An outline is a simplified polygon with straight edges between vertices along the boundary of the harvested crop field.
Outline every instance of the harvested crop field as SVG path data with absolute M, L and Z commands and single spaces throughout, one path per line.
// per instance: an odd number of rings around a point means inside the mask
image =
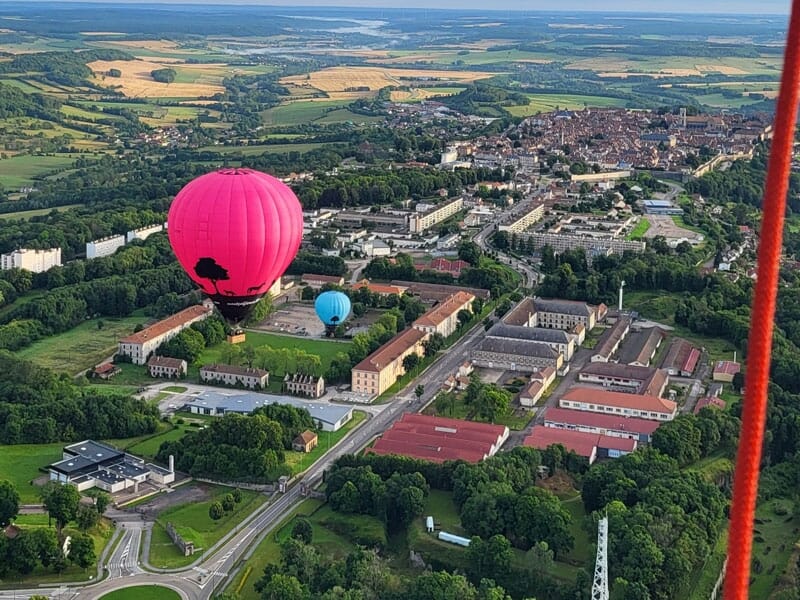
M 168 40 L 114 40 L 112 41 L 104 41 L 104 45 L 111 45 L 119 47 L 122 49 L 141 49 L 161 51 L 168 51 L 178 49 L 178 43 Z
M 388 86 L 409 86 L 412 82 L 429 81 L 463 83 L 491 77 L 493 73 L 466 71 L 423 70 L 368 67 L 334 67 L 308 74 L 285 77 L 280 80 L 281 83 L 292 84 L 299 87 L 313 88 L 327 93 L 331 99 L 345 98 L 345 94 L 372 92 Z M 367 88 L 359 90 L 353 88 Z
M 390 100 L 396 102 L 417 102 L 428 98 L 446 95 L 453 95 L 458 93 L 465 88 L 430 88 L 426 89 L 420 88 L 411 88 L 410 91 L 400 90 L 391 91 L 390 96 Z
M 168 60 L 156 62 L 141 60 L 132 61 L 97 61 L 87 64 L 95 74 L 95 78 L 102 81 L 103 85 L 116 88 L 129 97 L 165 97 L 194 98 L 208 96 L 224 91 L 221 81 L 226 73 L 226 65 L 216 64 L 176 64 Z M 178 73 L 176 81 L 168 84 L 154 81 L 150 74 L 154 70 L 173 67 Z M 111 69 L 118 69 L 122 74 L 119 78 L 104 76 Z

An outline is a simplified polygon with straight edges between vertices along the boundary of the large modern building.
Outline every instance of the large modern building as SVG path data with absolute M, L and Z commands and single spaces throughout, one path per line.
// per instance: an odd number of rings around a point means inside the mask
M 648 443 L 654 431 L 659 427 L 660 423 L 652 420 L 608 414 L 552 407 L 547 409 L 544 414 L 544 425 L 548 427 L 572 430 L 623 438 L 630 438 L 642 443 Z
M 677 403 L 654 396 L 648 396 L 581 387 L 573 387 L 560 399 L 559 404 L 561 408 L 608 414 L 612 414 L 658 421 L 669 421 L 675 418 L 677 411 Z
M 415 413 L 405 413 L 402 418 L 383 434 L 367 452 L 384 455 L 400 455 L 440 463 L 450 460 L 461 460 L 476 463 L 495 454 L 509 436 L 509 429 L 501 425 L 493 425 L 440 417 L 429 416 Z
M 55 266 L 62 266 L 62 257 L 61 248 L 43 249 L 19 249 L 7 254 L 0 255 L 0 268 L 3 270 L 18 269 L 22 269 L 36 273 L 44 272 Z
M 199 373 L 201 381 L 214 384 L 242 387 L 250 389 L 265 389 L 269 383 L 269 372 L 262 369 L 252 368 L 235 365 L 211 364 L 200 368 Z
M 426 333 L 433 334 L 438 333 L 444 337 L 449 337 L 459 326 L 458 315 L 460 311 L 465 310 L 472 313 L 471 306 L 476 297 L 472 294 L 464 291 L 459 291 L 440 303 L 413 322 L 413 327 Z
M 538 232 L 521 234 L 522 238 L 531 241 L 536 249 L 547 245 L 552 247 L 555 253 L 559 254 L 574 248 L 583 248 L 586 252 L 588 257 L 595 253 L 606 254 L 622 254 L 626 251 L 637 252 L 644 252 L 647 243 L 640 241 L 632 241 L 621 238 L 602 238 L 579 235 Z
M 213 310 L 209 304 L 191 306 L 138 332 L 134 333 L 119 340 L 118 349 L 119 354 L 130 358 L 133 364 L 144 365 L 162 343 L 167 341 L 194 323 L 206 319 L 212 314 Z
M 283 395 L 276 395 L 253 392 L 205 392 L 195 396 L 189 401 L 184 404 L 183 409 L 195 414 L 214 416 L 223 416 L 227 414 L 249 414 L 258 408 L 273 404 L 289 405 L 299 409 L 307 410 L 314 422 L 320 424 L 323 431 L 337 431 L 353 418 L 353 407 L 310 401 Z
M 86 259 L 92 259 L 112 255 L 121 247 L 125 246 L 126 240 L 125 235 L 116 235 L 103 238 L 86 243 Z
M 659 369 L 615 363 L 597 362 L 589 362 L 578 374 L 578 381 L 582 383 L 596 384 L 614 391 L 651 396 L 661 396 L 669 382 L 669 376 L 666 371 Z
M 409 230 L 413 233 L 420 234 L 457 213 L 463 209 L 464 203 L 463 197 L 459 196 L 448 200 L 424 212 L 417 212 L 411 215 L 409 219 Z
M 164 230 L 164 224 L 156 224 L 128 231 L 126 237 L 126 242 L 129 243 L 134 240 L 145 240 L 152 234 L 160 232 Z
M 411 354 L 416 354 L 421 357 L 424 353 L 423 343 L 431 334 L 412 327 L 404 330 L 372 353 L 353 368 L 351 378 L 351 388 L 353 392 L 375 396 L 381 394 L 394 384 L 397 379 L 405 373 L 403 359 Z
M 149 480 L 159 484 L 173 483 L 175 475 L 172 458 L 168 469 L 152 464 L 145 464 L 143 460 L 105 444 L 89 440 L 84 441 L 64 447 L 61 460 L 48 466 L 51 481 L 74 485 L 81 491 L 95 487 L 114 493 L 129 489 L 137 490 L 140 484 Z

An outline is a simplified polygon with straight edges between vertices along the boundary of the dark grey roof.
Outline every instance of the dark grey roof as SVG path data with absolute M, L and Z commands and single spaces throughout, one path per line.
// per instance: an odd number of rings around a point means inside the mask
M 592 312 L 592 308 L 584 302 L 572 301 L 557 299 L 550 299 L 534 298 L 534 304 L 537 311 L 544 312 L 573 315 L 584 317 L 588 317 Z
M 568 334 L 563 330 L 544 328 L 509 325 L 499 322 L 492 327 L 488 332 L 488 336 L 507 338 L 519 340 L 526 340 L 547 343 L 567 344 L 570 339 Z
M 625 334 L 628 330 L 632 322 L 630 317 L 625 316 L 619 318 L 615 324 L 604 332 L 600 337 L 593 351 L 594 356 L 598 355 L 607 358 L 611 356 L 613 348 Z
M 619 351 L 619 362 L 626 364 L 636 362 L 647 362 L 651 355 L 665 335 L 664 331 L 657 327 L 646 329 L 631 332 L 622 345 Z
M 95 463 L 107 460 L 111 458 L 121 458 L 124 453 L 112 447 L 102 443 L 91 440 L 86 440 L 64 447 L 64 451 L 75 456 L 80 456 L 88 459 Z
M 526 297 L 521 300 L 513 309 L 502 318 L 502 322 L 508 325 L 517 326 L 527 324 L 531 314 L 536 312 L 536 308 L 534 303 L 534 299 L 530 297 Z
M 88 468 L 94 468 L 96 462 L 88 458 L 81 456 L 73 456 L 73 457 L 61 460 L 49 466 L 49 468 L 68 475 L 73 473 L 77 473 Z
M 589 362 L 579 373 L 605 377 L 615 377 L 626 378 L 640 381 L 644 381 L 652 376 L 656 370 L 655 368 L 615 363 L 597 362 Z
M 477 351 L 483 351 L 516 356 L 527 356 L 537 358 L 544 358 L 556 360 L 558 356 L 557 352 L 544 343 L 527 340 L 519 340 L 507 338 L 488 336 L 474 349 Z
M 141 465 L 126 460 L 119 463 L 106 467 L 106 469 L 123 477 L 132 478 L 146 474 L 149 471 Z

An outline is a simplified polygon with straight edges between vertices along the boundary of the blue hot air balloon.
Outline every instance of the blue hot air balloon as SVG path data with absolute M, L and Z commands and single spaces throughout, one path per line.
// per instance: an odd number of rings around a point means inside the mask
M 317 315 L 325 325 L 328 335 L 332 335 L 336 327 L 345 321 L 349 314 L 351 309 L 351 301 L 347 295 L 339 291 L 326 291 L 318 296 L 315 301 L 315 308 Z

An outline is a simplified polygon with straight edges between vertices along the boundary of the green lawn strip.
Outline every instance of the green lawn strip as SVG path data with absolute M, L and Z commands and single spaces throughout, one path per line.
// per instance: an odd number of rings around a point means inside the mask
M 93 367 L 116 352 L 119 339 L 132 333 L 135 326 L 147 322 L 147 318 L 140 316 L 133 316 L 119 319 L 107 318 L 89 320 L 68 331 L 42 339 L 15 353 L 21 358 L 31 360 L 44 367 L 73 375 L 84 369 Z M 99 330 L 97 324 L 100 319 L 103 325 Z
M 569 528 L 574 540 L 574 545 L 572 550 L 564 557 L 564 561 L 575 565 L 586 566 L 594 559 L 593 548 L 594 540 L 588 535 L 583 526 L 587 515 L 580 495 L 577 491 L 574 496 L 566 499 L 562 498 L 562 506 L 569 512 L 572 517 L 572 521 Z
M 444 531 L 458 535 L 463 536 L 467 535 L 461 524 L 459 512 L 452 499 L 452 493 L 440 490 L 431 489 L 426 500 L 424 513 L 422 517 L 432 516 L 436 525 Z
M 687 596 L 688 600 L 708 600 L 718 579 L 727 554 L 728 534 L 728 528 L 726 526 L 719 537 L 711 552 L 707 557 L 702 567 L 696 571 L 692 579 L 693 583 L 690 594 Z
M 208 513 L 210 505 L 232 491 L 232 487 L 211 487 L 214 495 L 206 501 L 189 503 L 168 508 L 159 514 L 153 530 L 150 552 L 150 564 L 157 568 L 170 568 L 184 566 L 197 560 L 197 556 L 186 557 L 180 554 L 169 539 L 164 528 L 167 522 L 171 522 L 184 539 L 193 541 L 198 552 L 209 548 L 266 501 L 266 496 L 255 491 L 242 490 L 243 499 L 234 510 L 218 521 L 211 520 Z
M 795 543 L 800 536 L 800 522 L 794 513 L 794 501 L 777 498 L 761 503 L 757 506 L 754 530 L 753 558 L 752 562 L 750 594 L 750 598 L 768 598 L 784 570 Z
M 264 124 L 268 126 L 284 126 L 305 124 L 320 119 L 330 112 L 351 103 L 347 100 L 308 101 L 297 101 L 284 104 L 271 108 L 260 113 Z
M 637 240 L 643 238 L 646 233 L 650 227 L 650 223 L 646 218 L 641 218 L 639 221 L 629 234 L 626 239 L 629 240 Z
M 291 467 L 293 475 L 299 473 L 308 468 L 322 456 L 326 452 L 357 427 L 365 420 L 367 415 L 365 412 L 356 410 L 353 414 L 353 418 L 336 432 L 332 432 L 328 431 L 318 432 L 318 446 L 308 453 L 292 451 L 285 451 L 286 463 Z
M 165 587 L 153 585 L 142 585 L 118 589 L 102 596 L 99 600 L 180 600 L 181 596 L 175 591 Z
M 187 388 L 183 386 L 168 386 L 164 388 L 163 387 L 163 391 L 168 392 L 178 393 L 182 393 L 186 392 L 188 388 Z
M 81 204 L 71 204 L 62 206 L 31 210 L 6 213 L 0 213 L 0 220 L 20 219 L 27 220 L 33 217 L 47 215 L 54 211 L 61 212 L 74 208 L 84 206 Z
M 197 429 L 193 427 L 178 425 L 168 431 L 156 436 L 151 437 L 136 444 L 128 447 L 128 451 L 137 456 L 153 459 L 157 453 L 162 443 L 168 441 L 175 441 L 181 439 L 189 432 Z
M 31 444 L 0 446 L 0 480 L 9 480 L 16 488 L 19 493 L 21 504 L 40 504 L 39 489 L 33 486 L 29 482 L 44 474 L 39 469 L 61 459 L 64 443 L 53 443 L 51 444 Z

